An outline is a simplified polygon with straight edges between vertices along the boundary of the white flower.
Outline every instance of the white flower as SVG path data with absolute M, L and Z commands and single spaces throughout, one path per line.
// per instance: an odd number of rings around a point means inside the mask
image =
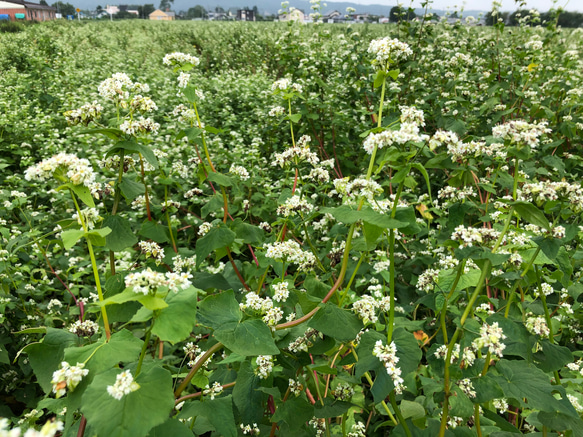
M 66 362 L 61 362 L 61 368 L 53 373 L 51 383 L 53 386 L 52 391 L 56 394 L 55 398 L 60 398 L 65 394 L 67 390 L 73 391 L 81 381 L 83 377 L 89 373 L 89 369 L 84 369 L 84 363 L 79 363 L 75 366 L 71 366 Z
M 194 67 L 200 65 L 200 60 L 196 57 L 188 54 L 177 52 L 175 52 L 170 54 L 166 54 L 163 60 L 163 64 L 168 66 L 179 65 L 184 66 L 189 65 Z
M 385 71 L 390 63 L 396 63 L 412 55 L 412 51 L 408 45 L 396 39 L 392 39 L 388 37 L 380 38 L 371 41 L 369 45 L 368 52 L 374 56 L 373 65 Z
M 128 371 L 124 371 L 116 376 L 116 382 L 111 386 L 107 386 L 107 392 L 113 397 L 118 400 L 121 400 L 123 396 L 135 391 L 141 387 L 135 382 L 134 382 L 132 374 Z
M 259 355 L 256 359 L 257 366 L 259 366 L 255 369 L 255 373 L 259 376 L 260 379 L 265 379 L 269 376 L 273 369 L 273 360 L 272 356 L 268 355 Z
M 378 340 L 375 344 L 373 351 L 373 355 L 377 357 L 384 366 L 387 372 L 392 378 L 396 394 L 401 394 L 405 387 L 403 378 L 401 376 L 401 369 L 395 365 L 400 361 L 396 354 L 397 350 L 395 343 L 393 342 L 389 345 L 385 346 L 381 340 Z

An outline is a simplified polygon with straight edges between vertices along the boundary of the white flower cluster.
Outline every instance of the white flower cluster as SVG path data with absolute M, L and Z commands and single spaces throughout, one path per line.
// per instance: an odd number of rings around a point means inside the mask
M 544 317 L 542 315 L 537 317 L 528 317 L 525 324 L 526 327 L 529 332 L 535 335 L 537 335 L 543 338 L 547 338 L 550 333 L 548 326 Z
M 314 208 L 314 206 L 304 198 L 302 198 L 298 195 L 294 195 L 286 200 L 283 205 L 278 206 L 277 210 L 277 214 L 285 217 L 294 216 L 299 212 L 304 214 L 312 212 Z
M 85 225 L 89 230 L 94 229 L 95 223 L 103 219 L 99 215 L 99 211 L 95 208 L 86 208 L 81 210 L 81 214 L 77 213 L 73 214 L 72 219 L 76 220 L 79 225 L 81 226 Z
M 200 65 L 200 60 L 196 57 L 189 54 L 178 52 L 173 52 L 175 53 L 166 54 L 163 59 L 163 64 L 168 66 L 179 65 L 181 66 L 190 65 L 194 67 Z
M 212 223 L 204 222 L 199 226 L 199 229 L 197 233 L 201 237 L 205 235 L 212 229 L 213 225 Z
M 23 435 L 19 426 L 11 430 L 8 429 L 10 423 L 8 419 L 0 418 L 0 437 L 23 437 L 55 437 L 58 433 L 64 429 L 64 424 L 60 421 L 49 421 L 38 431 L 32 428 L 28 429 Z
M 347 435 L 347 437 L 365 437 L 366 435 L 366 426 L 363 422 L 359 421 L 352 425 L 351 430 Z
M 342 401 L 346 401 L 350 399 L 355 394 L 354 390 L 350 384 L 346 383 L 339 383 L 337 387 L 332 391 L 332 395 L 337 399 Z
M 399 109 L 401 113 L 400 119 L 401 123 L 410 123 L 419 126 L 425 126 L 424 111 L 414 107 L 410 107 L 401 105 L 399 105 Z
M 316 153 L 311 152 L 308 144 L 311 140 L 310 136 L 304 135 L 297 142 L 295 147 L 291 147 L 280 153 L 275 153 L 273 157 L 272 166 L 277 166 L 284 167 L 285 163 L 292 162 L 298 164 L 305 161 L 315 166 L 319 163 L 319 159 Z
M 463 351 L 462 358 L 462 362 L 460 367 L 465 368 L 472 366 L 474 364 L 476 357 L 474 350 L 470 347 L 466 347 Z M 435 358 L 446 360 L 448 346 L 446 345 L 441 345 L 434 353 Z M 450 365 L 460 358 L 460 344 L 455 344 L 451 354 Z
M 304 332 L 304 334 L 289 344 L 288 349 L 293 353 L 297 353 L 301 351 L 307 352 L 308 350 L 318 338 L 323 338 L 323 334 L 316 330 L 309 328 Z
M 272 108 L 271 108 L 268 114 L 270 117 L 274 117 L 281 116 L 285 114 L 285 108 L 284 108 L 281 106 L 276 106 Z
M 300 84 L 294 83 L 288 78 L 283 78 L 278 80 L 273 83 L 271 88 L 273 92 L 294 92 L 301 93 L 303 88 Z
M 139 94 L 130 99 L 129 106 L 132 110 L 142 112 L 142 113 L 151 112 L 158 109 L 158 108 L 154 101 L 149 97 L 145 97 Z
M 266 245 L 266 257 L 281 261 L 285 261 L 289 263 L 297 264 L 300 270 L 306 270 L 312 268 L 315 264 L 316 260 L 314 255 L 311 252 L 303 251 L 298 243 L 292 240 L 288 240 L 283 242 L 276 242 Z
M 537 124 L 532 124 L 522 120 L 512 120 L 503 124 L 495 126 L 492 130 L 492 135 L 497 138 L 501 138 L 510 141 L 511 144 L 523 145 L 524 144 L 528 145 L 534 150 L 539 144 L 540 137 L 544 134 L 550 133 L 551 131 L 547 126 L 548 122 L 541 122 Z
M 541 182 L 531 183 L 523 185 L 521 193 L 524 200 L 532 200 L 538 203 L 543 203 L 563 199 L 569 202 L 576 213 L 583 211 L 583 190 L 580 184 L 575 183 L 573 184 L 563 181 L 557 182 L 543 181 Z
M 396 39 L 392 39 L 388 37 L 380 38 L 371 41 L 368 48 L 368 53 L 372 54 L 374 57 L 372 64 L 378 68 L 384 70 L 386 70 L 391 63 L 396 63 L 407 58 L 413 54 L 412 50 L 410 49 L 409 45 Z
M 88 160 L 79 158 L 73 154 L 60 153 L 37 164 L 28 168 L 25 172 L 25 179 L 28 181 L 34 180 L 45 181 L 52 177 L 56 171 L 60 169 L 64 170 L 69 181 L 75 185 L 83 185 L 87 187 L 91 187 L 95 180 L 95 174 Z
M 372 204 L 376 203 L 374 197 L 383 194 L 383 189 L 378 183 L 372 180 L 368 180 L 365 178 L 357 178 L 352 181 L 347 178 L 343 178 L 341 179 L 335 179 L 333 182 L 335 188 L 331 191 L 331 195 L 335 194 L 341 196 L 345 200 L 350 199 L 355 200 L 361 197 L 364 197 Z
M 307 423 L 310 425 L 315 429 L 316 433 L 316 437 L 321 437 L 325 435 L 326 429 L 326 423 L 325 419 L 323 419 L 314 417 Z
M 256 359 L 256 363 L 258 367 L 255 370 L 255 374 L 257 374 L 260 379 L 264 379 L 268 378 L 271 373 L 273 369 L 273 357 L 270 355 L 259 355 Z
M 499 412 L 504 413 L 507 411 L 509 406 L 506 400 L 507 399 L 502 398 L 500 399 L 494 399 L 493 401 L 493 405 Z
M 145 295 L 154 294 L 159 286 L 166 286 L 172 291 L 176 293 L 181 289 L 187 289 L 191 284 L 190 278 L 192 278 L 192 275 L 188 273 L 180 273 L 166 272 L 166 274 L 154 271 L 149 268 L 141 272 L 133 273 L 128 274 L 125 278 L 125 284 L 127 288 L 132 287 L 135 293 L 141 293 Z
M 464 394 L 465 393 L 469 398 L 474 398 L 476 397 L 476 393 L 471 380 L 469 378 L 460 379 L 457 383 L 460 388 Z
M 229 173 L 239 176 L 239 178 L 243 181 L 247 181 L 250 177 L 249 173 L 245 167 L 233 164 L 232 164 L 229 170 Z
M 437 130 L 435 134 L 431 138 L 429 141 L 429 146 L 430 150 L 434 150 L 441 145 L 446 144 L 450 149 L 450 145 L 453 148 L 457 147 L 460 143 L 458 135 L 454 132 L 441 130 Z
M 156 134 L 160 128 L 160 124 L 155 122 L 149 118 L 140 117 L 138 120 L 127 120 L 122 123 L 119 128 L 123 132 L 128 135 L 147 134 L 151 133 Z
M 91 320 L 80 321 L 78 320 L 71 325 L 68 329 L 68 331 L 75 334 L 80 337 L 90 337 L 99 331 L 99 325 Z
M 190 124 L 192 125 L 197 123 L 197 119 L 196 112 L 193 108 L 190 108 L 183 104 L 180 104 L 174 108 L 173 113 L 172 111 L 173 116 L 178 117 L 178 121 Z
M 439 274 L 439 270 L 429 268 L 424 271 L 418 278 L 417 285 L 417 289 L 424 291 L 428 293 L 433 291 L 437 282 Z
M 243 434 L 246 435 L 259 435 L 260 431 L 257 425 L 257 423 L 253 423 L 251 427 L 251 425 L 246 425 L 240 424 L 240 430 L 241 428 Z
M 288 299 L 289 295 L 288 282 L 283 281 L 273 284 L 271 284 L 271 287 L 274 291 L 273 300 L 277 301 L 278 302 L 284 302 Z
M 52 390 L 56 398 L 62 397 L 68 390 L 73 391 L 81 381 L 83 377 L 89 373 L 89 369 L 84 369 L 84 363 L 79 363 L 75 366 L 72 366 L 68 363 L 63 361 L 59 370 L 55 371 L 52 376 L 51 384 L 53 384 Z
M 370 323 L 375 323 L 379 320 L 376 314 L 377 308 L 384 312 L 388 312 L 390 308 L 390 299 L 387 295 L 378 299 L 366 294 L 361 296 L 361 298 L 353 303 L 352 306 L 353 311 L 363 320 L 363 324 L 366 325 Z
M 463 187 L 446 186 L 438 191 L 438 198 L 446 200 L 446 204 L 449 203 L 462 202 L 468 198 L 473 197 L 476 195 L 475 189 L 471 186 Z
M 99 119 L 103 110 L 103 107 L 95 101 L 92 103 L 88 103 L 82 106 L 78 109 L 67 111 L 64 114 L 65 117 L 68 124 L 74 126 L 82 123 L 86 126 L 91 122 Z
M 300 395 L 303 389 L 303 385 L 300 382 L 290 378 L 288 382 L 288 385 L 291 393 L 296 397 Z
M 397 365 L 399 359 L 396 354 L 397 350 L 395 343 L 393 342 L 389 345 L 384 346 L 382 340 L 378 340 L 375 344 L 373 351 L 373 355 L 379 359 L 391 377 L 397 394 L 401 394 L 405 388 L 403 379 L 401 376 L 401 369 Z
M 491 355 L 502 358 L 504 350 L 506 346 L 502 341 L 507 337 L 503 334 L 503 330 L 498 326 L 498 322 L 494 322 L 492 325 L 484 324 L 480 329 L 480 336 L 472 342 L 472 346 L 475 350 L 479 350 L 485 347 L 487 347 Z
M 112 385 L 107 387 L 107 391 L 109 395 L 113 397 L 117 400 L 121 400 L 123 396 L 131 393 L 139 389 L 141 387 L 134 380 L 132 374 L 128 371 L 124 371 L 116 376 L 116 382 Z
M 472 247 L 476 243 L 486 243 L 494 240 L 498 238 L 500 234 L 500 232 L 494 229 L 486 228 L 468 228 L 463 225 L 459 225 L 454 230 L 450 238 L 455 241 L 460 241 L 460 247 Z
M 429 140 L 429 136 L 424 134 L 420 134 L 419 125 L 413 122 L 402 122 L 399 130 L 387 130 L 377 133 L 371 133 L 366 139 L 363 144 L 364 150 L 369 154 L 371 154 L 375 148 L 380 149 L 390 146 L 394 144 L 403 145 L 408 142 L 420 142 Z
M 156 265 L 159 265 L 163 260 L 164 256 L 164 252 L 160 246 L 156 242 L 138 241 L 138 245 L 141 251 L 145 256 L 147 258 L 151 257 L 155 259 Z
M 527 50 L 536 51 L 541 50 L 543 46 L 543 42 L 539 40 L 534 39 L 530 41 L 526 43 L 525 42 L 524 48 Z
M 583 407 L 576 396 L 569 394 L 567 394 L 567 397 L 572 405 L 574 407 L 578 414 L 582 414 L 583 412 Z
M 98 92 L 103 98 L 117 102 L 129 99 L 129 93 L 135 86 L 129 77 L 124 73 L 114 73 L 112 77 L 104 80 L 98 87 Z
M 220 383 L 215 381 L 211 387 L 209 387 L 208 383 L 203 391 L 203 395 L 210 395 L 210 399 L 214 401 L 214 398 L 222 393 L 224 389 L 223 388 Z
M 178 86 L 181 88 L 185 88 L 188 84 L 190 80 L 191 75 L 187 73 L 181 71 L 177 79 L 178 83 Z

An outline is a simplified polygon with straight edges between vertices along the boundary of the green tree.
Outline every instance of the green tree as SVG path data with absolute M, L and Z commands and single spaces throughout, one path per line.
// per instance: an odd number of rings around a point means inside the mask
M 39 3 L 41 5 L 48 6 L 48 2 L 47 4 L 46 0 L 40 0 Z
M 103 9 L 101 5 L 98 5 L 96 8 L 96 12 L 99 13 L 102 11 L 103 11 Z M 42 1 L 44 0 L 40 0 Z
M 74 6 L 69 3 L 63 3 L 62 1 L 58 1 L 54 3 L 51 6 L 56 8 L 58 13 L 62 14 L 63 16 L 70 15 L 75 15 L 76 11 Z
M 138 15 L 136 15 L 127 11 L 120 11 L 114 15 L 114 18 L 117 19 L 135 19 L 139 18 Z
M 485 19 L 485 23 L 487 26 L 491 26 L 494 24 L 494 20 L 498 21 L 499 18 L 501 18 L 505 24 L 508 20 L 509 14 L 509 12 L 499 12 L 496 14 L 492 14 L 492 10 L 486 14 Z
M 199 18 L 204 18 L 207 16 L 207 12 L 205 8 L 204 7 L 200 5 L 196 5 L 195 7 L 191 8 L 189 8 L 186 14 L 186 18 L 188 19 Z
M 389 16 L 389 21 L 394 23 L 405 20 L 405 21 L 409 21 L 416 18 L 416 14 L 412 8 L 405 9 L 405 8 L 398 6 L 394 6 L 391 10 Z
M 164 11 L 169 10 L 174 1 L 175 0 L 161 0 L 159 7 L 160 10 Z
M 155 7 L 154 4 L 144 4 L 146 5 L 141 6 L 143 5 L 138 6 L 139 17 L 143 19 L 148 19 L 150 14 L 155 11 Z

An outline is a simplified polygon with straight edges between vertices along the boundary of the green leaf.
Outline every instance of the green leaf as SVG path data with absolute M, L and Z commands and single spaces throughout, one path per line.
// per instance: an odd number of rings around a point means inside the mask
M 105 338 L 100 339 L 98 342 L 81 347 L 70 347 L 64 350 L 64 359 L 71 364 L 86 362 L 86 366 L 93 375 L 100 373 L 107 370 L 121 362 L 131 362 L 136 360 L 139 356 L 143 343 L 143 341 L 134 336 L 130 331 L 124 329 L 117 332 L 112 335 L 109 342 L 105 342 Z
M 310 420 L 314 415 L 314 406 L 302 397 L 293 397 L 280 405 L 271 419 L 274 422 L 286 422 L 288 425 L 297 427 L 297 424 L 304 423 Z
M 220 290 L 228 290 L 232 288 L 232 287 L 222 274 L 211 274 L 207 272 L 196 272 L 194 277 L 192 281 L 193 285 L 198 288 L 203 290 L 207 290 L 213 288 Z
M 417 402 L 408 401 L 403 399 L 400 404 L 401 413 L 405 419 L 411 418 L 413 420 L 425 417 L 426 413 L 425 409 L 422 405 Z
M 72 189 L 72 190 L 83 203 L 90 208 L 94 208 L 95 206 L 94 200 L 88 187 L 81 185 L 77 185 L 70 183 L 66 185 Z
M 376 247 L 376 243 L 378 239 L 383 233 L 386 229 L 371 224 L 366 222 L 363 225 L 363 232 L 367 247 L 367 250 L 372 250 Z
M 122 181 L 118 186 L 121 192 L 128 202 L 132 201 L 139 196 L 145 194 L 145 188 L 143 183 L 134 181 L 126 177 Z
M 150 295 L 138 295 L 139 298 L 137 300 L 146 308 L 152 311 L 159 310 L 169 307 L 165 300 L 159 297 Z
M 395 69 L 387 72 L 387 75 L 392 78 L 392 79 L 396 81 L 400 72 L 400 70 L 399 69 Z
M 298 123 L 302 116 L 302 114 L 293 114 L 289 116 L 289 118 L 292 123 Z
M 279 349 L 275 344 L 271 330 L 262 320 L 256 319 L 250 319 L 237 324 L 232 324 L 224 325 L 219 329 L 215 330 L 214 337 L 226 347 L 237 354 L 245 356 L 268 355 L 276 355 L 280 353 Z
M 542 350 L 534 354 L 534 357 L 537 367 L 546 372 L 550 372 L 562 369 L 565 365 L 574 361 L 574 357 L 571 351 L 566 347 L 550 343 L 550 341 L 546 339 L 541 342 Z
M 506 398 L 512 398 L 516 400 L 523 406 L 536 409 L 547 412 L 560 412 L 573 417 L 578 417 L 577 413 L 571 405 L 567 406 L 556 399 L 552 393 L 559 392 L 562 397 L 567 397 L 563 386 L 550 384 L 549 378 L 543 371 L 532 365 L 524 361 L 510 361 L 503 359 L 496 364 L 496 369 L 501 375 L 494 378 L 498 383 L 503 391 Z M 522 401 L 526 398 L 526 402 Z
M 476 393 L 476 397 L 472 399 L 474 403 L 482 403 L 490 401 L 494 399 L 499 399 L 504 397 L 504 393 L 498 384 L 494 379 L 490 378 L 488 374 L 472 379 L 472 383 Z
M 145 220 L 138 234 L 148 239 L 155 241 L 157 243 L 165 243 L 170 241 L 167 232 L 167 228 L 153 221 Z
M 192 431 L 184 424 L 178 420 L 171 418 L 162 424 L 155 427 L 148 432 L 148 437 L 192 437 L 193 435 Z
M 218 249 L 230 246 L 235 241 L 236 234 L 222 223 L 219 225 L 213 226 L 206 235 L 197 240 L 195 250 L 197 258 L 197 266 L 212 252 Z
M 214 182 L 224 187 L 229 187 L 233 186 L 233 179 L 230 177 L 220 173 L 214 172 L 209 172 L 208 176 L 207 174 L 207 179 L 212 182 Z
M 377 88 L 381 86 L 385 80 L 386 76 L 385 72 L 381 70 L 377 70 L 376 74 L 374 76 L 374 88 Z
M 321 214 L 329 213 L 336 219 L 341 222 L 347 224 L 351 224 L 361 220 L 367 223 L 386 229 L 397 229 L 408 226 L 408 223 L 393 219 L 392 219 L 387 215 L 377 212 L 366 206 L 359 211 L 347 205 L 341 205 L 343 206 L 332 208 L 321 208 Z
M 250 243 L 261 244 L 265 239 L 263 230 L 257 226 L 251 225 L 243 222 L 241 219 L 237 218 L 233 224 L 232 228 L 236 235 L 236 238 L 241 239 L 245 243 Z
M 551 226 L 548 220 L 543 212 L 533 204 L 528 202 L 520 201 L 516 201 L 511 203 L 515 211 L 522 219 L 527 221 L 527 222 L 548 230 L 550 230 Z
M 537 236 L 532 239 L 541 249 L 541 250 L 550 260 L 554 261 L 558 255 L 560 249 L 562 245 L 562 241 L 556 238 L 550 237 Z
M 79 132 L 82 134 L 93 134 L 97 133 L 102 134 L 107 137 L 113 140 L 119 140 L 124 134 L 120 129 L 112 128 L 101 128 L 97 129 L 92 129 L 86 130 Z
M 205 326 L 215 329 L 219 329 L 225 325 L 237 323 L 242 319 L 242 312 L 240 311 L 239 304 L 234 296 L 234 292 L 231 290 L 206 297 L 203 301 L 199 303 L 198 318 L 198 322 Z
M 341 342 L 348 342 L 353 340 L 363 327 L 362 322 L 355 314 L 348 310 L 342 309 L 331 303 L 325 303 L 309 321 L 308 326 L 317 330 L 328 336 L 332 337 Z
M 186 98 L 190 103 L 194 103 L 197 101 L 196 88 L 190 85 L 189 85 L 185 87 L 183 91 L 184 95 Z
M 349 410 L 353 405 L 349 402 L 342 401 L 329 398 L 324 398 L 324 406 L 319 402 L 315 405 L 314 416 L 317 418 L 329 418 L 341 416 Z
M 107 215 L 102 225 L 111 229 L 111 233 L 106 236 L 106 245 L 108 249 L 115 252 L 119 252 L 129 247 L 133 246 L 138 243 L 138 239 L 134 234 L 131 228 L 130 222 L 126 219 L 117 215 Z
M 23 351 L 27 353 L 29 358 L 30 363 L 39 384 L 45 393 L 49 394 L 52 390 L 52 385 L 51 383 L 53 372 L 57 370 L 63 360 L 63 354 L 65 349 L 70 346 L 76 344 L 78 337 L 74 334 L 64 330 L 51 328 L 47 328 L 47 334 L 40 343 L 35 343 L 27 345 Z
M 119 150 L 124 150 L 127 152 L 131 152 L 141 154 L 145 159 L 148 162 L 156 169 L 158 168 L 158 161 L 152 149 L 147 146 L 141 144 L 134 140 L 121 141 L 117 143 L 108 150 L 105 157 L 120 153 Z
M 481 275 L 481 271 L 477 269 L 472 269 L 467 273 L 461 275 L 455 291 L 460 291 L 470 287 L 475 287 L 478 283 Z M 454 283 L 457 276 L 457 270 L 443 270 L 439 272 L 437 283 L 439 290 L 446 293 L 450 291 Z
M 153 366 L 148 369 L 144 369 L 134 381 L 140 385 L 139 389 L 123 396 L 120 401 L 114 398 L 107 392 L 107 387 L 114 385 L 117 375 L 121 373 L 120 369 L 113 369 L 97 375 L 84 393 L 81 408 L 94 433 L 101 436 L 116 437 L 143 437 L 154 427 L 167 421 L 170 413 L 174 406 L 174 397 L 170 372 L 160 367 Z
M 237 375 L 236 385 L 234 386 L 232 394 L 235 405 L 242 419 L 242 423 L 248 424 L 253 423 L 259 423 L 263 416 L 263 410 L 262 406 L 265 396 L 259 389 L 262 380 L 254 372 L 249 361 L 245 361 L 241 366 Z
M 214 427 L 218 435 L 226 437 L 237 437 L 237 430 L 233 410 L 233 402 L 232 395 L 228 395 L 211 400 L 206 398 L 204 402 L 198 401 L 190 402 L 184 405 L 179 417 L 183 418 L 194 417 L 205 417 Z
M 163 341 L 167 341 L 173 344 L 188 338 L 196 321 L 197 297 L 197 289 L 191 286 L 185 290 L 181 290 L 175 294 L 170 292 L 166 300 L 168 307 L 161 310 L 152 328 L 152 332 L 156 335 Z
M 99 229 L 94 229 L 86 233 L 86 237 L 93 245 L 98 246 L 105 246 L 106 242 L 106 238 L 105 237 L 111 233 L 111 228 L 106 227 Z
M 72 248 L 85 234 L 85 230 L 69 230 L 61 232 L 61 239 L 62 237 L 64 247 L 68 250 Z

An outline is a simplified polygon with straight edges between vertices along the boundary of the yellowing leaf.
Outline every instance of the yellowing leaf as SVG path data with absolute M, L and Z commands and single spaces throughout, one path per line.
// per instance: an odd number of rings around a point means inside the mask
M 535 68 L 539 66 L 539 64 L 531 63 L 532 64 L 528 65 L 528 72 L 532 72 Z
M 424 218 L 428 220 L 432 220 L 433 219 L 433 215 L 429 212 L 427 206 L 424 204 L 420 204 L 416 206 L 416 208 L 422 216 Z

